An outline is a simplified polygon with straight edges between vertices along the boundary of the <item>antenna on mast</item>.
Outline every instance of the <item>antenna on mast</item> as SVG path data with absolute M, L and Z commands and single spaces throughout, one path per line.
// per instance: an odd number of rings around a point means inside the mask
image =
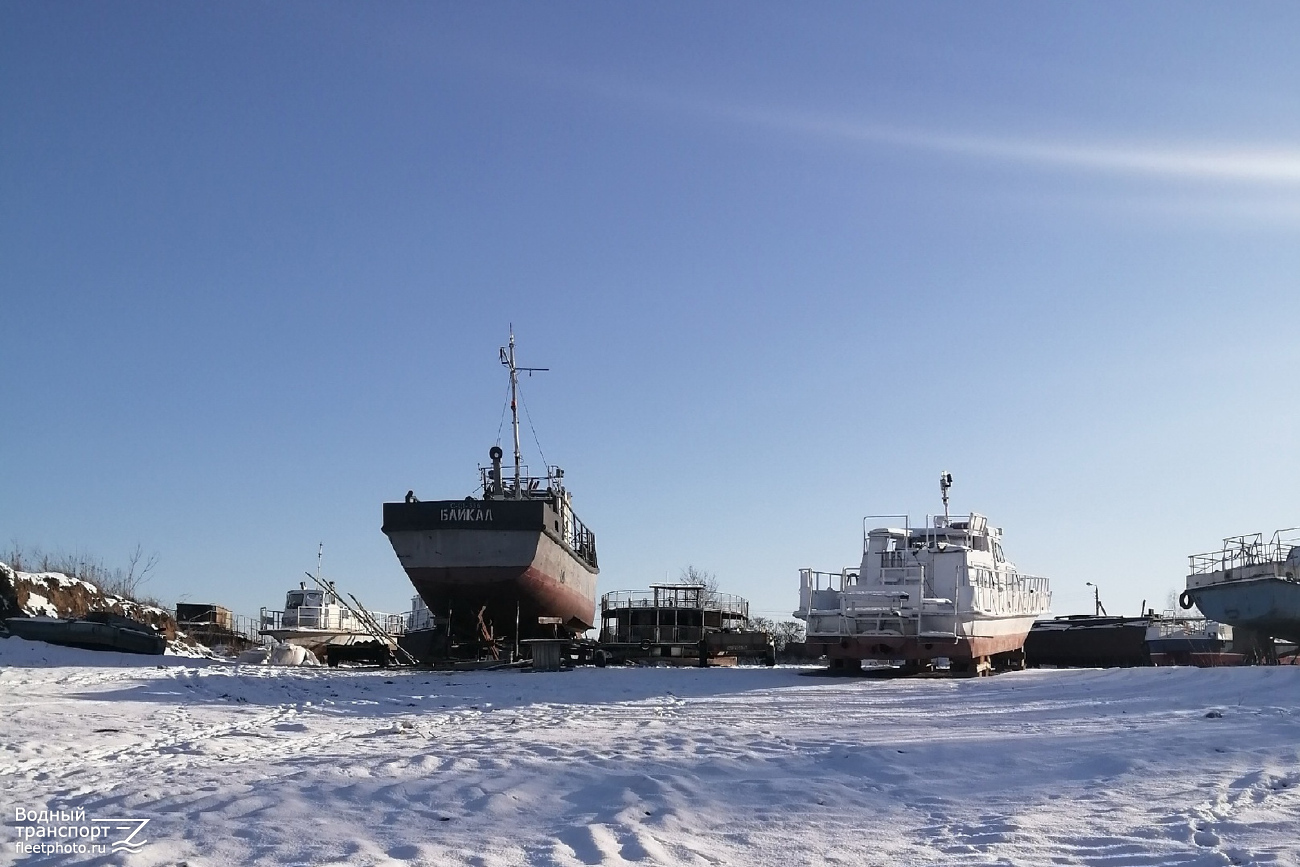
M 516 366 L 514 354 L 515 344 L 512 322 L 511 322 L 508 347 L 500 348 L 500 362 L 507 367 L 510 374 L 511 396 L 510 402 L 514 448 L 514 498 L 518 499 L 522 497 L 521 484 L 521 459 L 520 436 L 517 408 L 517 391 L 518 373 L 522 371 L 530 374 L 534 372 L 547 371 L 549 368 L 521 368 Z
M 954 482 L 951 474 L 946 470 L 941 473 L 940 480 L 941 494 L 944 508 L 945 525 L 949 518 L 949 499 L 948 492 Z

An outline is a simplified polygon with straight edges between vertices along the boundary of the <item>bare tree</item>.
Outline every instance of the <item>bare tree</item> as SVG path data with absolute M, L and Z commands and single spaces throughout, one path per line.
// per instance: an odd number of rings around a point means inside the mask
M 15 541 L 11 543 L 9 550 L 0 555 L 0 559 L 17 571 L 54 572 L 78 579 L 94 585 L 104 592 L 137 601 L 145 601 L 138 596 L 142 586 L 148 581 L 158 562 L 158 556 L 155 552 L 146 556 L 142 546 L 138 544 L 128 558 L 127 568 L 108 568 L 103 561 L 83 550 L 72 553 L 44 550 L 38 547 L 26 548 Z
M 678 580 L 678 584 L 698 586 L 703 588 L 701 595 L 701 603 L 710 604 L 718 599 L 718 580 L 715 573 L 709 572 L 693 565 L 689 565 L 681 570 Z
M 12 540 L 7 551 L 0 555 L 0 562 L 4 562 L 16 571 L 26 571 L 27 557 L 24 547 L 16 540 Z
M 774 635 L 774 641 L 779 651 L 785 651 L 793 646 L 802 645 L 806 637 L 806 628 L 804 623 L 796 620 L 785 620 L 776 624 L 777 629 Z
M 142 545 L 138 544 L 128 557 L 128 565 L 125 570 L 118 568 L 102 576 L 101 590 L 133 600 L 138 598 L 141 585 L 147 582 L 157 564 L 158 556 L 155 552 L 145 556 Z
M 778 621 L 768 618 L 756 617 L 750 619 L 750 627 L 757 631 L 765 632 L 772 638 L 774 646 L 778 653 L 784 653 L 789 647 L 803 644 L 805 637 L 805 628 L 803 623 L 792 620 Z

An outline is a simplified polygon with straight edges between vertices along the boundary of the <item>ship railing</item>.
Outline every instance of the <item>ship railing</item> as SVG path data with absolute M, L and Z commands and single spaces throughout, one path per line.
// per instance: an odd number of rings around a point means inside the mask
M 899 527 L 900 524 L 906 538 L 910 538 L 911 531 L 910 522 L 910 517 L 906 515 L 869 515 L 863 517 L 863 552 L 867 553 L 870 534 L 872 530 L 888 527 Z M 884 524 L 878 523 L 881 521 L 888 522 Z M 896 522 L 895 519 L 902 519 Z
M 262 639 L 259 633 L 261 618 L 247 615 L 228 615 L 220 618 L 204 619 L 177 620 L 177 629 L 211 647 L 230 642 L 246 641 L 252 643 L 259 643 Z
M 720 611 L 733 614 L 740 618 L 747 618 L 748 602 L 745 598 L 732 594 L 720 593 L 691 585 L 679 587 L 662 587 L 657 590 L 615 591 L 604 594 L 601 599 L 601 611 L 615 611 L 623 609 L 664 609 Z
M 261 631 L 288 629 L 343 630 L 363 632 L 368 629 L 346 609 L 334 606 L 316 607 L 302 607 L 280 610 L 261 609 L 259 619 Z M 390 635 L 403 634 L 406 630 L 407 615 L 370 611 L 371 616 Z
M 857 583 L 859 576 L 859 569 L 855 567 L 846 567 L 838 572 L 829 572 L 807 569 L 800 569 L 801 587 L 816 591 L 826 589 L 833 590 L 841 592 Z
M 1225 538 L 1222 548 L 1217 551 L 1190 555 L 1190 575 L 1202 575 L 1245 567 L 1284 561 L 1296 547 L 1300 547 L 1300 528 L 1289 528 L 1276 531 L 1267 542 L 1261 533 L 1247 534 Z
M 563 491 L 563 471 L 558 467 L 548 465 L 546 475 L 533 475 L 528 465 L 521 465 L 518 488 L 516 488 L 513 465 L 502 467 L 502 478 L 500 482 L 501 495 L 509 499 L 525 499 L 552 496 Z M 479 466 L 481 486 L 485 496 L 492 494 L 496 489 L 493 466 Z
M 404 634 L 407 630 L 408 614 L 394 614 L 370 611 L 371 615 L 384 632 L 394 636 Z
M 917 585 L 925 582 L 926 573 L 925 564 L 900 565 L 882 566 L 880 573 L 881 585 Z M 903 552 L 886 552 L 890 553 L 905 553 Z
M 916 619 L 911 616 L 901 616 L 896 612 L 881 612 L 875 615 L 864 612 L 857 616 L 831 615 L 814 613 L 808 621 L 806 635 L 810 637 L 835 637 L 872 635 L 891 636 L 910 636 L 916 634 Z
M 805 620 L 809 619 L 813 612 L 839 606 L 838 598 L 840 594 L 856 585 L 859 578 L 859 569 L 851 567 L 845 567 L 837 573 L 827 572 L 806 568 L 800 570 L 800 596 L 799 609 L 795 612 L 795 616 Z
M 1218 624 L 1203 617 L 1196 617 L 1167 610 L 1167 615 L 1152 621 L 1148 627 L 1148 637 L 1170 637 L 1176 635 L 1207 634 L 1211 631 L 1209 624 L 1213 623 Z
M 335 607 L 313 607 L 304 606 L 282 610 L 260 609 L 261 629 L 347 629 L 353 627 L 354 621 L 350 613 L 343 609 Z
M 890 551 L 879 552 L 879 563 L 882 569 L 906 568 L 909 564 L 909 552 L 900 550 Z
M 854 623 L 855 632 L 861 632 L 861 621 L 875 619 L 874 627 L 867 630 L 867 634 L 893 630 L 884 621 L 895 619 L 899 621 L 898 629 L 926 638 L 950 638 L 954 640 L 958 637 L 958 605 L 956 600 L 929 595 L 934 591 L 925 585 L 923 575 L 918 573 L 910 582 L 916 589 L 892 592 L 875 590 L 846 593 L 841 596 L 841 611 L 847 621 Z M 905 620 L 909 623 L 906 627 L 902 625 Z
M 596 550 L 595 535 L 578 518 L 571 509 L 567 509 L 567 515 L 566 526 L 567 536 L 564 540 L 568 545 L 578 556 L 594 566 L 596 562 Z
M 1044 577 L 1012 572 L 1014 573 L 1000 573 L 1004 575 L 1003 586 L 1013 592 L 1036 593 L 1050 593 L 1050 579 Z
M 978 577 L 972 578 L 959 594 L 963 601 L 962 607 L 988 614 L 1013 616 L 1036 615 L 1050 610 L 1051 602 L 1050 582 L 1048 578 L 1012 572 L 982 572 Z
M 404 631 L 413 632 L 436 628 L 445 624 L 445 618 L 440 619 L 426 606 L 414 606 L 402 616 L 404 623 Z

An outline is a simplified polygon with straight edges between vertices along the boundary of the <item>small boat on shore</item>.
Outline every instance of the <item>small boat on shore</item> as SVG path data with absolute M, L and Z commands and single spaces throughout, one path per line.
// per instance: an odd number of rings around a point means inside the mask
M 261 609 L 259 635 L 305 648 L 324 659 L 330 646 L 356 644 L 376 641 L 376 629 L 358 617 L 353 608 L 342 603 L 337 593 L 320 587 L 308 588 L 305 582 L 300 582 L 300 587 L 287 592 L 284 610 Z M 384 636 L 397 636 L 405 631 L 407 616 L 369 612 L 380 629 L 383 643 L 391 644 Z
M 1176 616 L 1170 611 L 1165 616 L 1154 620 L 1148 628 L 1146 642 L 1151 664 L 1158 666 L 1188 665 L 1202 667 L 1234 666 L 1246 664 L 1249 658 L 1247 653 L 1234 649 L 1233 627 L 1205 618 Z
M 83 649 L 162 655 L 166 648 L 166 639 L 149 625 L 118 615 L 106 612 L 89 613 L 84 618 L 70 619 L 43 617 L 13 617 L 5 619 L 4 624 L 11 634 L 24 639 Z

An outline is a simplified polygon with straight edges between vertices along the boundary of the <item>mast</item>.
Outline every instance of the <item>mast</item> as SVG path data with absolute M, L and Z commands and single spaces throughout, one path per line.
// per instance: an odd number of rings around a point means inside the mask
M 952 475 L 946 470 L 941 473 L 940 481 L 941 493 L 944 509 L 944 514 L 945 526 L 949 521 L 949 500 L 948 491 L 953 483 Z
M 517 388 L 518 372 L 515 365 L 514 354 L 515 343 L 513 332 L 513 325 L 510 324 L 508 355 L 507 361 L 510 375 L 511 397 L 510 403 L 512 418 L 512 425 L 514 449 L 513 453 L 514 461 L 514 491 L 517 499 L 520 494 L 520 480 L 521 458 L 520 436 L 517 409 Z
M 518 374 L 521 370 L 529 373 L 548 370 L 548 368 L 520 368 L 516 366 L 514 353 L 515 344 L 512 322 L 510 326 L 508 347 L 500 348 L 500 358 L 502 365 L 508 368 L 510 376 L 511 395 L 510 402 L 514 450 L 514 498 L 518 499 L 522 497 L 521 482 L 521 458 L 520 435 L 517 407 L 517 392 Z

